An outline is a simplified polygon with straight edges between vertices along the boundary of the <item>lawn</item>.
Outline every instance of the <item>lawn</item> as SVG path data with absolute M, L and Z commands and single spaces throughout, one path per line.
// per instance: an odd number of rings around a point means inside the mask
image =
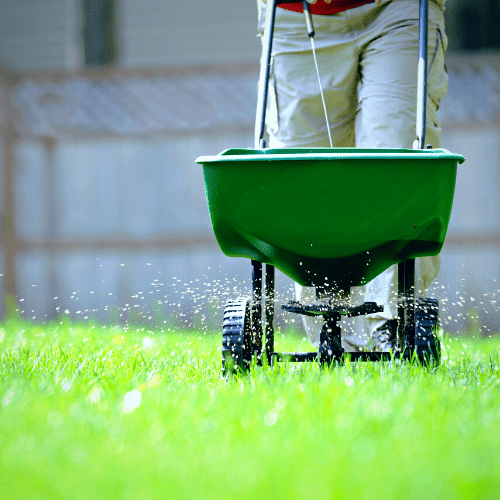
M 257 368 L 248 376 L 227 381 L 220 377 L 220 336 L 181 330 L 167 332 L 62 322 L 42 326 L 11 320 L 0 327 L 0 499 L 250 499 L 275 498 L 431 499 L 498 498 L 500 487 L 500 338 L 445 337 L 442 365 L 434 370 L 399 362 L 350 364 L 324 371 L 315 364 L 283 364 L 274 370 Z M 292 334 L 286 339 L 277 338 L 281 349 L 307 350 L 303 339 Z

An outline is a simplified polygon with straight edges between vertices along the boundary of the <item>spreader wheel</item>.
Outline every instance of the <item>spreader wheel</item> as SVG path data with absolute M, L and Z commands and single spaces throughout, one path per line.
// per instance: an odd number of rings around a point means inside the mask
M 243 373 L 248 372 L 251 360 L 251 329 L 250 300 L 243 298 L 227 301 L 224 311 L 223 326 L 222 355 L 222 370 L 224 376 L 238 372 Z
M 424 363 L 429 362 L 435 364 L 439 364 L 441 355 L 441 347 L 440 342 L 437 336 L 437 330 L 439 326 L 439 305 L 438 300 L 431 298 L 420 298 L 415 300 L 415 353 L 419 361 Z

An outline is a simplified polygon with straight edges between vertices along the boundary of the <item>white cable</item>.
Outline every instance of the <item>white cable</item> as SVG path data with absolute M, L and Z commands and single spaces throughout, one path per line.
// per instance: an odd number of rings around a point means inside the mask
M 318 79 L 323 106 L 326 122 L 328 134 L 330 145 L 333 149 L 333 143 L 329 123 L 326 105 L 323 92 L 322 87 L 319 70 L 317 61 L 315 47 L 312 35 L 310 38 L 311 42 L 314 62 Z

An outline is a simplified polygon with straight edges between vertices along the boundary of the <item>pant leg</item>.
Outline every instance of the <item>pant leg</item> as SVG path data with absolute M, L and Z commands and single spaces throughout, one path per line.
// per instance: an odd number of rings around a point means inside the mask
M 356 147 L 390 148 L 397 147 L 411 148 L 416 137 L 417 64 L 418 60 L 418 39 L 419 35 L 418 0 L 401 0 L 390 2 L 367 28 L 357 41 L 360 54 L 360 79 L 355 127 Z M 434 147 L 440 147 L 441 125 L 436 113 L 441 99 L 446 94 L 448 83 L 444 60 L 447 43 L 444 27 L 443 11 L 432 1 L 429 5 L 428 65 L 426 142 Z
M 269 147 L 329 147 L 328 132 L 320 93 L 320 89 L 303 14 L 278 8 L 276 14 L 273 43 L 266 124 L 270 138 Z M 314 16 L 315 38 L 316 52 L 324 95 L 328 110 L 328 116 L 333 145 L 337 147 L 354 147 L 354 126 L 356 113 L 358 73 L 357 56 L 353 42 L 353 34 L 346 30 L 346 14 L 340 14 L 335 16 Z M 263 34 L 266 5 L 262 1 L 259 5 L 262 12 L 259 27 L 260 34 Z
M 303 14 L 277 8 L 273 43 L 272 60 L 269 88 L 269 106 L 266 115 L 267 130 L 269 134 L 269 146 L 273 148 L 288 147 L 330 147 L 319 86 L 311 50 L 311 43 L 307 35 Z M 357 103 L 358 66 L 357 57 L 353 43 L 353 34 L 346 29 L 347 23 L 345 13 L 334 16 L 314 16 L 315 42 L 322 87 L 327 105 L 330 130 L 334 147 L 354 147 L 354 127 Z M 323 323 L 322 318 L 300 316 L 307 335 L 313 345 L 319 345 L 319 336 Z M 316 299 L 315 287 L 304 287 L 295 283 L 297 300 L 309 303 Z M 263 34 L 266 5 L 260 1 L 259 8 L 261 9 L 259 31 Z
M 394 0 L 380 6 L 371 4 L 333 16 L 314 16 L 319 65 L 327 104 L 334 146 L 352 146 L 354 133 L 357 147 L 411 147 L 416 134 L 415 129 L 418 35 L 418 0 Z M 271 147 L 312 146 L 329 146 L 319 92 L 308 38 L 304 34 L 304 22 L 302 14 L 278 9 L 274 42 L 267 122 Z M 343 339 L 353 350 L 373 343 L 373 332 L 388 319 L 396 317 L 397 313 L 394 297 L 397 291 L 395 266 L 365 286 L 353 291 L 355 301 L 372 300 L 384 305 L 384 313 L 358 319 L 351 334 L 346 324 Z M 429 7 L 429 58 L 427 142 L 438 148 L 440 125 L 435 113 L 441 98 L 445 94 L 447 80 L 442 59 L 446 44 L 441 10 L 431 3 Z M 439 258 L 417 259 L 416 287 L 426 288 L 435 276 L 439 267 Z M 303 317 L 308 335 L 313 343 L 317 343 L 321 322 L 313 318 Z M 297 295 L 312 301 L 315 291 L 297 286 Z M 356 88 L 360 77 L 359 95 Z M 355 120 L 351 114 L 355 108 Z
M 368 28 L 360 40 L 361 56 L 360 60 L 361 76 L 355 131 L 357 147 L 400 147 L 411 148 L 416 135 L 417 59 L 418 49 L 418 1 L 404 0 L 389 3 Z M 446 93 L 448 80 L 444 64 L 444 56 L 447 42 L 444 30 L 443 12 L 435 3 L 429 3 L 428 84 L 428 92 L 426 120 L 426 142 L 434 147 L 440 147 L 440 123 L 436 113 L 441 99 Z M 377 344 L 376 331 L 387 320 L 397 318 L 397 266 L 394 265 L 355 293 L 364 295 L 366 301 L 374 301 L 384 306 L 384 312 L 349 321 L 349 330 L 344 337 L 347 343 L 356 348 Z M 415 280 L 416 296 L 425 296 L 425 291 L 437 275 L 440 263 L 440 256 L 416 259 Z M 368 339 L 362 337 L 367 334 Z

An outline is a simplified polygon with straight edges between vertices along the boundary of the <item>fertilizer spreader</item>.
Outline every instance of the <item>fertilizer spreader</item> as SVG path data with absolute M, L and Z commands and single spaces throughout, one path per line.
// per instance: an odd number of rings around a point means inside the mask
M 325 365 L 344 359 L 339 321 L 343 318 L 380 312 L 384 308 L 371 301 L 358 306 L 349 303 L 349 288 L 365 284 L 393 264 L 398 264 L 398 301 L 399 311 L 397 348 L 392 352 L 349 352 L 350 360 L 382 360 L 400 356 L 439 361 L 440 346 L 436 333 L 438 323 L 438 302 L 434 299 L 414 299 L 415 258 L 439 254 L 444 243 L 453 202 L 457 166 L 464 158 L 443 149 L 427 148 L 425 144 L 425 71 L 419 71 L 419 96 L 417 110 L 417 139 L 415 149 L 307 148 L 266 149 L 263 137 L 275 10 L 279 0 L 268 1 L 264 45 L 265 49 L 258 103 L 256 149 L 229 149 L 216 156 L 199 157 L 196 161 L 203 165 L 206 194 L 213 229 L 220 248 L 227 255 L 252 259 L 252 296 L 233 299 L 225 305 L 223 325 L 223 369 L 225 373 L 237 369 L 246 370 L 255 356 L 260 363 L 265 357 L 271 366 L 277 361 L 317 361 Z M 303 286 L 313 286 L 324 300 L 308 304 L 291 301 L 281 306 L 287 311 L 310 316 L 322 316 L 325 321 L 321 331 L 318 351 L 285 353 L 275 351 L 273 322 L 275 302 L 275 267 Z M 422 0 L 420 11 L 420 53 L 426 68 L 427 50 L 427 2 Z M 309 27 L 308 5 L 304 1 L 304 10 Z

